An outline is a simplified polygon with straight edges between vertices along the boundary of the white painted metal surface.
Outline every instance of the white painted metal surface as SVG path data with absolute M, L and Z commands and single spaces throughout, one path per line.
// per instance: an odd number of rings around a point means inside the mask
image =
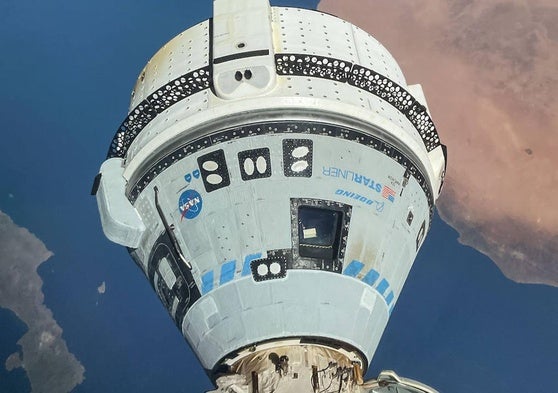
M 117 158 L 113 158 L 105 161 L 101 167 L 100 172 L 101 176 L 98 190 L 96 196 L 100 214 L 102 226 L 105 236 L 115 243 L 128 247 L 136 248 L 140 246 L 141 238 L 146 229 L 138 212 L 125 196 L 125 180 L 122 174 L 123 173 L 122 160 Z

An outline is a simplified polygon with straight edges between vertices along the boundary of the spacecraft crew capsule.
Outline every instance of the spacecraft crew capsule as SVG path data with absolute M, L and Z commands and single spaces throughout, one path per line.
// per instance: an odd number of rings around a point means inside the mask
M 104 232 L 110 240 L 127 247 L 220 392 L 392 392 L 436 392 L 431 388 L 387 371 L 368 383 L 362 380 L 415 257 L 430 226 L 435 202 L 443 182 L 447 155 L 433 124 L 420 85 L 408 85 L 396 61 L 380 43 L 358 27 L 328 14 L 303 9 L 270 7 L 267 0 L 214 0 L 214 17 L 184 31 L 160 49 L 142 70 L 132 94 L 129 114 L 115 135 L 94 186 Z

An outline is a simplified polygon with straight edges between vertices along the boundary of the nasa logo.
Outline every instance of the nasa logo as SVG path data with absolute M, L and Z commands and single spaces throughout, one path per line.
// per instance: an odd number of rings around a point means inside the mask
M 202 209 L 202 205 L 203 203 L 201 195 L 196 191 L 191 189 L 185 191 L 180 195 L 178 203 L 179 209 L 181 216 L 181 222 L 184 218 L 189 219 L 193 219 L 199 215 Z

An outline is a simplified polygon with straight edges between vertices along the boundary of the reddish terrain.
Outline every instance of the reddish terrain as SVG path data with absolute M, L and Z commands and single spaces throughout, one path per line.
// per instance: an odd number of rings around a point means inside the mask
M 438 210 L 442 218 L 459 231 L 461 242 L 477 249 L 490 257 L 508 277 L 519 282 L 542 283 L 558 286 L 558 3 L 554 0 L 432 0 L 418 2 L 410 0 L 322 0 L 318 9 L 334 14 L 363 28 L 384 44 L 399 62 L 410 84 L 421 83 L 428 99 L 429 107 L 443 141 L 448 147 L 448 171 L 444 190 L 438 204 Z

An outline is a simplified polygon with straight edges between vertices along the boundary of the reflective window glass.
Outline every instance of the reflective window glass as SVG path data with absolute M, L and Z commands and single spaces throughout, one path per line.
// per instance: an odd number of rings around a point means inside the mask
M 342 212 L 334 210 L 305 206 L 301 206 L 298 211 L 299 249 L 299 253 L 301 257 L 305 257 L 325 259 L 335 259 L 338 249 L 341 223 L 342 219 Z

